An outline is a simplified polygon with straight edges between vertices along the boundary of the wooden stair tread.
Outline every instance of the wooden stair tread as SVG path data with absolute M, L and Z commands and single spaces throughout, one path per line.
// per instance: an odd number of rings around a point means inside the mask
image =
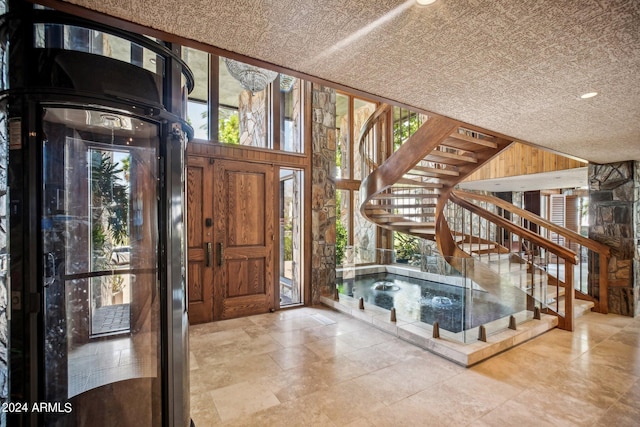
M 450 143 L 454 144 L 449 140 L 452 139 L 462 141 L 489 148 L 496 149 L 498 148 L 498 144 L 490 137 L 487 136 L 483 139 L 477 138 L 457 132 L 453 132 L 442 144 Z
M 406 178 L 402 178 L 397 181 L 397 184 L 414 186 L 422 188 L 443 188 L 443 184 L 438 182 L 425 182 L 413 179 Z M 391 188 L 396 188 L 394 183 L 395 186 Z
M 436 159 L 440 158 L 445 159 L 457 161 L 477 164 L 478 162 L 477 158 L 470 156 L 453 153 L 446 152 L 444 151 L 434 150 L 425 157 L 427 159 Z
M 382 194 L 375 196 L 375 199 L 379 199 L 383 200 L 390 199 L 406 199 L 413 198 L 417 199 L 424 198 L 438 198 L 440 194 L 434 193 L 423 193 L 419 194 Z
M 418 227 L 435 228 L 435 223 L 431 223 L 412 221 L 397 221 L 399 222 L 394 222 L 390 223 L 391 226 L 404 227 Z
M 403 204 L 399 205 L 395 204 L 377 205 L 369 205 L 365 207 L 365 210 L 374 209 L 390 210 L 397 209 L 415 209 L 430 208 L 434 208 L 438 205 L 434 203 L 417 203 L 415 204 Z
M 417 234 L 424 234 L 435 235 L 435 225 L 434 228 L 426 228 L 428 227 L 422 228 L 412 228 L 408 230 L 409 232 Z
M 442 176 L 450 176 L 457 177 L 461 174 L 454 168 L 433 168 L 415 165 L 408 173 L 409 174 L 421 176 L 435 176 L 433 177 Z

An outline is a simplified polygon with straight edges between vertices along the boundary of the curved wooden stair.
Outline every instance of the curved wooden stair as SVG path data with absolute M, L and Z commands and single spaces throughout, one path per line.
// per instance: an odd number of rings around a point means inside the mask
M 361 200 L 360 211 L 363 216 L 380 227 L 435 241 L 442 256 L 454 267 L 462 271 L 481 287 L 499 297 L 525 291 L 532 300 L 540 297 L 543 310 L 559 316 L 559 327 L 572 330 L 573 293 L 565 290 L 573 288 L 573 268 L 578 262 L 575 252 L 534 232 L 523 224 L 516 224 L 495 213 L 498 208 L 514 212 L 528 221 L 562 234 L 602 254 L 601 264 L 607 266 L 608 248 L 561 228 L 503 201 L 487 196 L 477 196 L 456 190 L 456 185 L 511 144 L 513 140 L 443 117 L 429 117 L 394 153 L 387 157 L 379 149 L 382 131 L 391 119 L 391 107 L 382 104 L 365 124 L 361 132 L 360 145 L 364 179 L 360 187 Z M 465 214 L 473 220 L 485 221 L 486 228 L 505 230 L 511 236 L 516 236 L 519 243 L 516 251 L 474 231 L 472 224 L 464 225 Z M 550 276 L 541 262 L 522 250 L 523 242 L 537 248 L 548 258 L 561 260 L 564 267 L 563 280 Z M 600 296 L 605 295 L 605 303 L 597 306 L 606 313 L 606 274 L 600 274 Z M 514 270 L 517 266 L 518 275 L 524 277 L 525 286 L 514 284 Z M 509 268 L 505 270 L 495 261 L 501 257 L 509 259 Z M 598 303 L 598 299 L 578 291 L 575 296 Z M 557 303 L 555 308 L 547 304 L 551 298 Z M 495 210 L 487 209 L 482 204 L 491 205 Z M 558 305 L 562 296 L 564 308 Z

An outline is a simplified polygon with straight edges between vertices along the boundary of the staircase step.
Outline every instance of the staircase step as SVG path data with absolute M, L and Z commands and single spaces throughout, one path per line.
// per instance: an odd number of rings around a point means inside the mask
M 443 184 L 436 182 L 425 182 L 418 180 L 411 179 L 405 178 L 400 178 L 396 184 L 414 186 L 420 188 L 443 188 Z M 392 188 L 397 188 L 395 184 Z
M 380 194 L 374 197 L 379 200 L 396 199 L 412 199 L 410 198 L 417 199 L 438 198 L 440 195 L 436 193 L 432 193 L 410 194 L 398 194 L 392 193 L 394 194 Z
M 486 253 L 495 251 L 498 246 L 494 244 L 480 243 L 463 243 L 458 246 L 467 253 Z
M 415 204 L 396 204 L 378 205 L 374 205 L 379 209 L 391 210 L 392 209 L 421 209 L 434 208 L 438 205 L 434 203 L 417 203 Z
M 442 159 L 448 159 L 452 160 L 465 162 L 470 163 L 478 163 L 478 159 L 473 156 L 446 152 L 444 151 L 434 150 L 425 157 L 425 159 L 433 160 Z
M 422 227 L 418 228 L 419 227 L 414 228 L 410 228 L 408 231 L 411 233 L 419 234 L 423 234 L 434 235 L 435 233 L 435 224 L 433 228 L 426 227 Z
M 447 168 L 436 168 L 420 166 L 415 165 L 407 174 L 411 175 L 431 177 L 448 176 L 458 177 L 460 174 L 455 167 Z
M 454 148 L 467 149 L 462 146 L 458 147 L 459 143 L 453 141 L 459 141 L 473 144 L 473 145 L 492 148 L 493 149 L 497 149 L 498 145 L 493 139 L 492 137 L 487 137 L 483 139 L 477 138 L 457 132 L 450 135 L 441 145 L 446 145 L 451 144 Z
M 429 223 L 413 221 L 400 221 L 396 222 L 390 223 L 390 225 L 398 227 L 421 227 L 419 228 L 425 227 L 430 229 L 433 228 L 435 229 L 435 223 Z

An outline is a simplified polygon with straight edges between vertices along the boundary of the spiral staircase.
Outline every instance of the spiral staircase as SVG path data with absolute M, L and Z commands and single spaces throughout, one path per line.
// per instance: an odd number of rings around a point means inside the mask
M 391 106 L 381 105 L 363 126 L 360 137 L 360 153 L 364 177 L 360 189 L 361 199 L 360 212 L 368 220 L 380 227 L 434 241 L 441 255 L 455 268 L 462 271 L 480 287 L 499 298 L 509 298 L 517 294 L 527 299 L 527 310 L 557 315 L 559 328 L 573 330 L 575 299 L 588 301 L 593 310 L 607 313 L 607 268 L 609 248 L 490 195 L 470 193 L 455 188 L 459 183 L 511 144 L 513 140 L 443 117 L 424 117 L 421 126 L 392 153 L 385 153 L 393 119 Z

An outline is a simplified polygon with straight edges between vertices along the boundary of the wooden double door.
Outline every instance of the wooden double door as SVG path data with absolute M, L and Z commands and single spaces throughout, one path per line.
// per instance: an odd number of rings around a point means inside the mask
M 276 199 L 273 165 L 189 156 L 187 166 L 187 201 L 188 283 L 189 319 L 192 324 L 232 318 L 267 312 L 275 308 L 274 252 Z

